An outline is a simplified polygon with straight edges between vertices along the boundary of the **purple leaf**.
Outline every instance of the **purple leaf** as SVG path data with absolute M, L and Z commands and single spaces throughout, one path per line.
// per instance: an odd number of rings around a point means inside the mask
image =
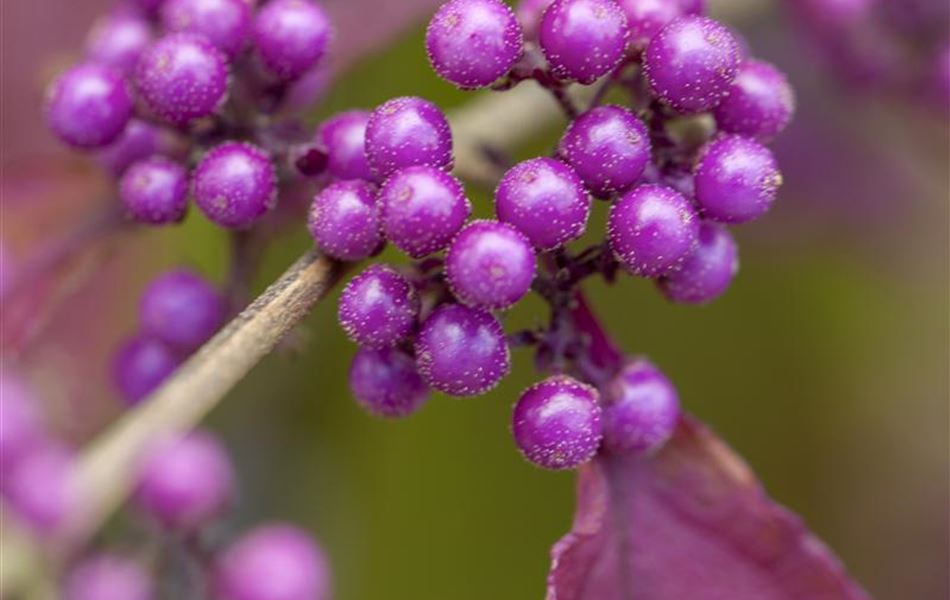
M 552 568 L 548 578 L 547 600 L 868 600 L 867 594 L 849 578 L 836 557 L 806 529 L 799 517 L 770 500 L 744 461 L 703 425 L 687 417 L 682 419 L 672 439 L 656 455 L 643 457 L 602 457 L 579 471 L 578 504 L 573 527 L 552 549 Z

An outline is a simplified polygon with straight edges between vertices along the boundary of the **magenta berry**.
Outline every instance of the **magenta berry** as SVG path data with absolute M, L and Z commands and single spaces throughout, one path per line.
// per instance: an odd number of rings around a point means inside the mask
M 308 219 L 308 228 L 314 240 L 323 252 L 337 259 L 351 261 L 361 260 L 373 254 L 383 242 L 375 189 L 371 184 L 358 180 L 349 180 L 333 183 L 316 195 L 311 206 Z
M 379 206 L 384 234 L 393 244 L 414 258 L 419 258 L 446 248 L 472 212 L 471 204 L 466 197 L 461 183 L 454 177 L 435 167 L 419 166 L 403 169 L 393 174 L 385 183 L 379 192 Z
M 452 164 L 452 138 L 449 124 L 441 110 L 433 103 L 417 97 L 399 97 L 386 102 L 372 111 L 365 133 L 365 153 L 371 169 L 378 180 L 382 181 L 398 170 L 410 166 L 422 165 L 445 168 Z
M 107 66 L 127 74 L 134 68 L 144 50 L 152 43 L 152 32 L 148 22 L 131 11 L 114 11 L 96 20 L 86 40 L 86 55 L 89 61 Z
M 251 23 L 251 4 L 246 0 L 164 0 L 161 9 L 161 22 L 168 33 L 189 33 L 204 36 L 228 57 L 233 58 L 244 48 L 250 35 Z
M 321 124 L 316 134 L 316 139 L 324 146 L 328 157 L 327 170 L 330 175 L 338 179 L 357 179 L 372 180 L 373 176 L 365 155 L 365 134 L 370 112 L 357 110 L 337 114 Z
M 323 9 L 315 3 L 308 0 L 272 0 L 259 9 L 253 27 L 254 44 L 263 64 L 274 75 L 285 80 L 297 79 L 317 64 L 324 55 L 330 42 L 332 31 L 330 21 Z
M 128 405 L 135 405 L 153 391 L 177 368 L 181 361 L 179 354 L 162 341 L 150 335 L 140 335 L 129 339 L 121 345 L 113 360 L 112 369 L 113 381 L 123 400 Z
M 645 361 L 640 360 L 628 364 L 605 386 L 604 393 L 606 406 L 603 413 L 604 445 L 608 450 L 618 453 L 641 452 L 657 448 L 672 435 L 679 418 L 679 402 L 676 390 L 668 379 L 653 365 Z
M 184 217 L 187 208 L 188 182 L 187 172 L 181 165 L 161 157 L 153 157 L 135 163 L 126 170 L 119 182 L 119 197 L 130 217 L 140 222 L 157 225 L 178 222 Z
M 456 396 L 472 396 L 482 394 L 494 387 L 510 371 L 510 353 L 501 323 L 488 311 L 457 304 L 448 304 L 437 308 L 425 321 L 416 339 L 415 352 L 419 372 L 429 386 L 445 393 Z
M 129 90 L 120 73 L 109 67 L 91 63 L 87 63 L 72 68 L 61 75 L 52 83 L 47 93 L 46 117 L 51 130 L 64 142 L 74 147 L 84 149 L 100 148 L 116 140 L 127 125 L 133 109 L 133 103 Z
M 462 229 L 453 241 L 446 255 L 445 275 L 453 294 L 462 302 L 471 306 L 500 310 L 508 308 L 525 296 L 530 289 L 537 267 L 535 254 L 528 239 L 510 224 L 487 220 L 479 220 L 470 223 Z
M 611 208 L 608 220 L 608 236 L 611 247 L 620 263 L 632 273 L 647 277 L 653 277 L 667 273 L 680 267 L 684 260 L 695 247 L 698 239 L 699 221 L 689 201 L 673 189 L 664 186 L 648 184 L 633 189 L 620 198 Z
M 400 418 L 415 413 L 428 398 L 429 390 L 417 371 L 415 360 L 400 349 L 394 348 L 371 349 L 362 347 L 354 357 L 349 370 L 349 383 L 353 394 L 359 404 L 371 414 L 381 417 Z
M 143 330 L 170 345 L 184 351 L 193 351 L 210 339 L 224 323 L 227 308 L 225 299 L 210 282 L 193 272 L 185 269 L 175 269 L 156 277 L 145 290 L 139 303 L 139 316 Z
M 782 131 L 791 119 L 795 105 L 794 93 L 783 73 L 770 64 L 762 61 L 748 60 L 741 65 L 727 96 L 714 111 L 716 122 L 720 130 L 762 140 L 769 140 Z
M 63 588 L 63 600 L 151 600 L 155 598 L 153 582 L 143 566 L 133 559 L 113 553 L 99 553 L 84 559 L 73 567 L 66 577 Z
M 419 309 L 419 301 L 412 283 L 394 269 L 385 265 L 376 264 L 369 267 L 351 280 L 344 289 L 339 300 L 338 317 L 340 323 L 349 338 L 361 346 L 379 348 L 392 346 L 408 337 L 414 327 Z
M 277 200 L 276 189 L 276 177 L 272 163 L 267 153 L 253 144 L 238 142 L 226 142 L 207 152 L 194 170 L 192 187 L 195 203 L 210 220 L 222 226 L 235 229 L 242 229 L 251 226 L 275 206 Z
M 714 140 L 705 149 L 695 171 L 695 196 L 704 216 L 714 220 L 729 223 L 744 223 L 758 218 L 769 209 L 783 180 L 772 153 L 764 146 L 748 138 L 730 135 Z
M 487 86 L 507 73 L 523 52 L 523 42 L 522 31 L 512 10 L 500 0 L 451 0 L 441 6 L 429 23 L 426 34 L 426 48 L 430 62 L 437 73 L 446 80 L 462 88 L 477 88 Z
M 556 374 L 532 386 L 523 392 L 514 408 L 512 428 L 516 444 L 527 460 L 540 467 L 548 469 L 573 469 L 590 460 L 596 452 L 601 440 L 601 412 L 597 390 L 570 377 Z
M 649 135 L 645 125 L 627 109 L 617 106 L 601 106 L 586 112 L 571 123 L 560 141 L 559 153 L 575 170 L 594 196 L 604 197 L 627 190 L 639 179 L 651 157 L 651 147 Z
M 149 158 L 156 154 L 163 154 L 166 150 L 167 142 L 165 134 L 161 128 L 148 122 L 133 118 L 128 123 L 124 130 L 116 140 L 96 153 L 96 161 L 114 175 L 119 176 L 132 164 L 143 159 Z
M 5 370 L 0 372 L 0 468 L 5 473 L 17 462 L 45 440 L 46 432 L 40 414 L 38 400 L 26 383 L 16 375 Z
M 534 41 L 537 37 L 539 27 L 541 18 L 544 11 L 553 0 L 520 0 L 516 5 L 514 11 L 518 21 L 522 28 L 525 39 Z
M 4 474 L 4 499 L 20 520 L 35 533 L 44 537 L 52 537 L 65 531 L 76 513 L 80 500 L 75 478 L 75 463 L 72 451 L 56 442 L 49 441 L 41 444 L 15 462 L 9 472 Z
M 700 226 L 698 244 L 695 249 L 685 260 L 678 270 L 658 280 L 658 286 L 665 296 L 672 301 L 680 303 L 699 304 L 709 302 L 725 292 L 737 272 L 739 267 L 737 246 L 732 236 L 725 227 L 707 222 Z
M 576 80 L 584 84 L 590 84 L 619 65 L 623 58 L 628 38 L 628 24 L 623 12 L 614 0 L 554 0 L 545 10 L 541 18 L 538 37 L 540 46 L 555 75 L 561 79 Z
M 687 13 L 682 3 L 677 0 L 617 0 L 627 18 L 630 34 L 630 44 L 633 49 L 640 50 L 666 25 L 675 18 L 682 16 Z

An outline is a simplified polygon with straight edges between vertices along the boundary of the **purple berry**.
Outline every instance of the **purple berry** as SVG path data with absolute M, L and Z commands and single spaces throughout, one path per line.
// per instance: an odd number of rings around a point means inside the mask
M 119 182 L 119 197 L 129 215 L 141 223 L 158 224 L 174 223 L 182 220 L 187 209 L 188 181 L 187 172 L 181 165 L 161 157 L 152 157 L 135 163 L 126 170 Z
M 668 379 L 654 366 L 647 361 L 639 360 L 626 365 L 606 386 L 604 392 L 606 406 L 603 415 L 605 449 L 618 453 L 641 452 L 656 448 L 662 444 L 672 435 L 679 417 L 679 402 L 676 390 Z
M 554 0 L 520 0 L 515 7 L 514 11 L 523 31 L 525 40 L 536 40 L 541 18 L 544 11 L 551 3 Z
M 166 0 L 129 0 L 129 3 L 147 16 L 151 16 L 157 14 L 161 6 Z
M 250 35 L 251 23 L 251 6 L 247 0 L 165 0 L 161 8 L 161 18 L 163 26 L 168 33 L 188 33 L 205 36 L 208 40 L 229 57 L 233 58 L 243 50 Z
M 373 176 L 365 155 L 365 133 L 370 113 L 366 111 L 352 110 L 335 115 L 320 125 L 315 138 L 325 147 L 328 157 L 327 170 L 331 176 L 341 180 L 350 179 L 372 180 Z
M 460 301 L 471 306 L 500 310 L 508 308 L 525 296 L 530 289 L 537 267 L 535 254 L 528 239 L 512 225 L 496 221 L 478 220 L 466 225 L 455 238 L 448 250 L 445 263 L 445 276 L 453 293 Z
M 699 304 L 708 302 L 716 298 L 726 291 L 738 270 L 739 265 L 737 247 L 733 238 L 726 228 L 715 224 L 706 222 L 700 226 L 698 244 L 694 251 L 686 258 L 680 269 L 658 280 L 658 286 L 669 300 L 680 303 Z
M 86 54 L 89 61 L 110 67 L 124 73 L 130 72 L 135 66 L 144 50 L 152 43 L 152 32 L 149 23 L 131 11 L 114 11 L 96 20 L 86 40 Z
M 19 459 L 4 476 L 4 499 L 24 524 L 37 534 L 45 537 L 60 534 L 68 528 L 78 506 L 79 496 L 74 474 L 74 457 L 70 450 L 56 442 L 47 441 Z
M 394 418 L 405 417 L 416 411 L 428 398 L 429 390 L 418 373 L 414 359 L 403 351 L 395 348 L 371 349 L 362 347 L 354 357 L 349 372 L 349 384 L 354 396 L 359 404 L 370 413 L 376 416 Z
M 151 600 L 155 597 L 153 583 L 147 572 L 137 561 L 118 554 L 106 553 L 99 553 L 84 559 L 70 570 L 64 584 L 63 596 L 64 600 Z
M 326 63 L 321 62 L 293 81 L 289 82 L 283 95 L 280 106 L 281 110 L 286 113 L 300 113 L 311 109 L 326 93 L 330 87 L 332 74 Z
M 707 111 L 717 106 L 728 93 L 729 87 L 735 78 L 741 58 L 740 48 L 734 36 L 727 27 L 709 18 L 696 16 L 687 16 L 675 19 L 658 32 L 649 43 L 644 56 L 645 74 L 654 95 L 680 112 L 689 113 Z
M 372 111 L 365 133 L 365 152 L 370 167 L 378 180 L 384 180 L 397 170 L 410 166 L 425 165 L 446 169 L 452 163 L 452 136 L 448 122 L 441 110 L 434 104 L 418 97 L 400 97 L 389 100 Z
M 535 384 L 523 392 L 515 406 L 512 424 L 514 438 L 518 447 L 527 460 L 540 467 L 548 469 L 573 469 L 588 461 L 595 455 L 601 440 L 601 412 L 597 390 L 570 377 L 562 375 L 555 375 Z
M 121 345 L 115 356 L 112 367 L 113 380 L 125 403 L 130 406 L 138 403 L 153 391 L 180 365 L 181 357 L 163 342 L 152 336 L 146 335 L 139 335 L 128 340 Z
M 251 226 L 275 206 L 277 200 L 276 187 L 276 177 L 273 165 L 267 153 L 258 147 L 248 143 L 238 142 L 225 142 L 206 153 L 195 169 L 193 175 L 193 193 L 196 204 L 211 221 L 228 228 L 241 229 Z
M 639 50 L 645 47 L 658 31 L 675 18 L 682 16 L 686 13 L 682 4 L 675 0 L 617 0 L 621 7 L 627 19 L 630 31 L 630 42 L 631 48 Z
M 24 381 L 19 377 L 7 371 L 0 371 L 0 471 L 6 473 L 16 463 L 45 440 L 46 436 L 45 427 L 40 416 L 38 400 Z
M 198 348 L 214 335 L 223 324 L 226 316 L 226 301 L 210 282 L 193 272 L 185 269 L 175 269 L 154 278 L 142 295 L 139 306 L 139 317 L 143 330 L 177 349 L 189 352 Z
M 328 17 L 321 7 L 308 0 L 272 0 L 258 10 L 253 28 L 254 42 L 259 55 L 264 65 L 271 73 L 284 80 L 297 79 L 317 64 L 326 52 L 332 35 L 332 28 Z
M 705 149 L 695 171 L 695 196 L 704 216 L 717 221 L 729 223 L 743 223 L 758 218 L 769 209 L 783 180 L 772 153 L 764 146 L 750 139 L 739 136 L 731 135 L 721 137 L 710 143 Z
M 504 75 L 521 56 L 523 49 L 522 31 L 512 10 L 500 0 L 451 0 L 441 6 L 429 23 L 426 33 L 426 48 L 430 62 L 437 73 L 446 80 L 462 88 L 478 88 L 487 86 Z
M 375 189 L 371 184 L 360 180 L 348 180 L 330 184 L 316 195 L 311 206 L 308 219 L 308 228 L 313 238 L 322 251 L 339 260 L 354 261 L 361 260 L 373 254 L 383 242 L 377 205 Z
M 158 117 L 175 125 L 181 126 L 216 112 L 226 99 L 229 75 L 225 56 L 210 42 L 204 37 L 190 34 L 172 34 L 160 39 L 143 53 L 135 70 L 135 79 L 138 90 L 145 103 Z
M 472 212 L 471 204 L 466 197 L 461 183 L 454 177 L 435 167 L 419 166 L 403 169 L 393 174 L 382 187 L 379 194 L 379 206 L 381 214 L 383 234 L 396 246 L 414 258 L 419 258 L 446 248 Z
M 614 0 L 556 0 L 544 10 L 539 28 L 539 44 L 554 74 L 561 79 L 578 81 L 588 85 L 617 67 L 623 59 L 628 37 L 628 26 L 623 12 Z
M 575 170 L 593 195 L 604 198 L 627 190 L 639 179 L 651 157 L 651 147 L 649 135 L 645 125 L 628 110 L 618 106 L 601 106 L 586 112 L 572 122 L 560 141 L 559 153 Z
M 328 561 L 322 549 L 303 531 L 291 525 L 276 523 L 259 526 L 250 531 L 226 548 L 216 561 L 214 583 L 215 592 L 214 597 L 218 600 L 329 600 L 331 583 Z
M 685 15 L 704 15 L 706 12 L 706 0 L 679 0 L 679 3 L 682 8 Z
M 457 304 L 448 304 L 438 308 L 426 319 L 416 339 L 415 352 L 419 372 L 430 387 L 455 396 L 470 396 L 483 394 L 495 386 L 510 371 L 510 353 L 501 323 L 488 311 Z
M 659 185 L 647 184 L 638 187 L 626 193 L 610 209 L 608 220 L 608 237 L 613 252 L 624 267 L 634 274 L 649 277 L 659 276 L 679 268 L 696 246 L 699 229 L 699 221 L 693 208 L 687 199 L 671 188 Z
M 91 63 L 87 63 L 72 68 L 61 75 L 52 83 L 47 93 L 46 115 L 50 128 L 64 142 L 74 147 L 86 149 L 103 147 L 117 139 L 126 126 L 132 113 L 133 103 L 128 87 L 118 72 L 108 67 Z
M 136 162 L 165 152 L 167 146 L 165 133 L 162 128 L 147 122 L 132 117 L 120 136 L 113 142 L 96 153 L 96 161 L 114 175 L 119 176 L 130 166 Z
M 791 119 L 795 105 L 794 93 L 783 73 L 770 64 L 762 61 L 750 60 L 742 64 L 727 96 L 715 110 L 715 119 L 720 130 L 763 140 L 771 139 L 783 130 Z
M 571 167 L 555 159 L 543 157 L 521 162 L 509 170 L 502 178 L 495 192 L 496 213 L 499 220 L 511 224 L 527 237 L 534 246 L 541 250 L 552 250 L 578 238 L 584 233 L 590 210 L 591 201 L 579 177 Z
M 367 268 L 348 283 L 341 295 L 338 308 L 338 319 L 348 337 L 361 346 L 379 348 L 392 346 L 407 338 L 414 327 L 419 309 L 419 301 L 412 283 L 394 269 L 386 265 L 374 264 Z

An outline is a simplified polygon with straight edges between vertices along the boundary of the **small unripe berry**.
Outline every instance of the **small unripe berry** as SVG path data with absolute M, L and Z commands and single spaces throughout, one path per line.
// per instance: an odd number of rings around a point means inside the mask
M 258 10 L 253 29 L 254 41 L 258 53 L 264 65 L 271 73 L 284 80 L 292 80 L 301 76 L 316 65 L 325 54 L 332 35 L 332 28 L 328 17 L 322 8 L 308 0 L 272 0 Z
M 85 558 L 71 569 L 64 582 L 63 595 L 64 600 L 151 600 L 155 597 L 153 583 L 147 572 L 137 561 L 117 554 L 107 553 L 99 553 Z
M 739 264 L 737 246 L 732 236 L 725 227 L 707 222 L 701 225 L 699 233 L 698 244 L 694 250 L 684 261 L 681 267 L 672 273 L 658 280 L 658 285 L 663 294 L 670 300 L 678 303 L 699 304 L 708 302 L 716 298 L 726 291 L 738 270 Z
M 372 111 L 365 133 L 365 149 L 367 160 L 377 180 L 382 181 L 398 170 L 406 167 L 421 165 L 443 168 L 450 167 L 452 160 L 452 136 L 448 122 L 441 110 L 433 103 L 417 97 L 400 97 L 389 100 Z
M 428 399 L 429 390 L 417 371 L 415 360 L 403 351 L 396 348 L 371 349 L 362 347 L 354 357 L 349 370 L 349 383 L 353 394 L 359 404 L 370 413 L 378 417 L 397 418 L 408 416 L 414 412 Z
M 412 283 L 394 269 L 385 265 L 376 264 L 370 266 L 350 281 L 344 289 L 339 300 L 338 317 L 341 325 L 349 338 L 361 346 L 379 348 L 392 346 L 407 338 L 414 328 L 419 308 L 419 300 Z
M 758 218 L 769 209 L 782 183 L 782 178 L 775 160 L 770 150 L 754 140 L 734 135 L 727 135 L 712 141 L 703 151 L 694 176 L 695 196 L 704 217 L 727 223 L 744 223 Z
M 223 324 L 226 316 L 226 301 L 210 282 L 193 272 L 185 269 L 175 269 L 154 278 L 142 295 L 139 306 L 140 321 L 144 331 L 181 350 L 190 352 L 198 348 L 214 335 Z
M 128 340 L 119 347 L 112 364 L 112 377 L 115 385 L 125 403 L 130 406 L 138 403 L 159 386 L 181 363 L 181 357 L 165 343 L 151 335 L 139 335 Z
M 233 59 L 244 48 L 250 35 L 251 23 L 251 4 L 246 0 L 164 0 L 161 10 L 161 20 L 166 31 L 170 33 L 189 33 L 204 36 L 227 56 Z
M 119 72 L 102 65 L 87 63 L 72 68 L 57 78 L 48 89 L 46 113 L 49 126 L 62 141 L 77 148 L 87 149 L 104 147 L 117 139 L 126 126 L 132 113 L 133 103 L 128 87 Z
M 337 259 L 351 261 L 361 260 L 373 254 L 383 242 L 375 188 L 369 183 L 358 180 L 348 180 L 334 183 L 326 187 L 313 200 L 308 217 L 308 228 L 316 244 L 327 254 Z
M 669 380 L 654 366 L 646 361 L 639 360 L 626 365 L 605 387 L 604 394 L 606 404 L 603 415 L 605 448 L 613 452 L 622 453 L 647 451 L 658 447 L 672 435 L 679 417 L 679 405 L 678 394 Z
M 445 275 L 453 294 L 462 302 L 471 306 L 500 310 L 508 308 L 525 296 L 530 289 L 537 266 L 534 251 L 526 237 L 511 225 L 497 221 L 479 220 L 470 223 L 461 230 L 450 246 L 445 260 Z
M 140 161 L 130 166 L 125 172 L 119 182 L 119 197 L 129 215 L 139 222 L 158 225 L 178 222 L 183 219 L 187 208 L 188 182 L 187 172 L 181 165 L 161 157 L 152 157 Z
M 324 147 L 327 153 L 327 170 L 330 175 L 340 180 L 353 179 L 372 180 L 373 176 L 365 155 L 365 133 L 370 113 L 366 111 L 352 110 L 335 115 L 321 124 L 316 134 L 316 138 Z
M 617 67 L 623 59 L 628 37 L 628 27 L 626 17 L 614 0 L 555 0 L 545 10 L 541 18 L 538 37 L 540 46 L 555 75 L 561 79 L 578 81 L 588 85 Z
M 267 153 L 258 147 L 248 143 L 238 142 L 225 142 L 206 153 L 194 170 L 192 188 L 196 204 L 210 220 L 224 227 L 235 229 L 243 229 L 251 226 L 277 204 L 276 177 L 273 165 Z

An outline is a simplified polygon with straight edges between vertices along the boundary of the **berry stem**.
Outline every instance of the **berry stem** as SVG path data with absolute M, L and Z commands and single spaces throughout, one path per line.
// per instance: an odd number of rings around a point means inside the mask
M 593 311 L 582 290 L 578 290 L 575 295 L 570 314 L 576 329 L 588 339 L 587 355 L 593 365 L 602 371 L 615 371 L 622 365 L 623 353 L 606 331 Z

